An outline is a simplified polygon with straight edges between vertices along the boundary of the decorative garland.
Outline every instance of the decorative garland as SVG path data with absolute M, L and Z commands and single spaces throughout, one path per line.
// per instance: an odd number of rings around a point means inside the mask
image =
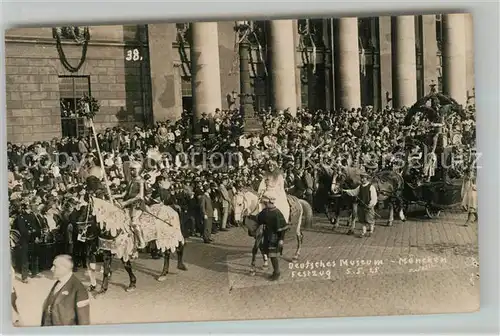
M 95 98 L 89 95 L 84 95 L 79 101 L 78 111 L 79 116 L 84 117 L 88 119 L 92 119 L 94 118 L 96 114 L 100 109 L 100 105 L 99 101 Z
M 57 28 L 53 28 L 53 36 L 56 40 L 56 45 L 60 60 L 63 65 L 69 72 L 73 73 L 78 72 L 84 63 L 86 59 L 88 44 L 90 37 L 90 32 L 88 27 L 83 27 L 83 33 L 80 33 L 80 27 L 59 27 Z M 77 66 L 73 67 L 68 61 L 63 49 L 61 41 L 61 37 L 65 37 L 72 38 L 77 44 L 82 45 L 82 54 L 79 62 Z

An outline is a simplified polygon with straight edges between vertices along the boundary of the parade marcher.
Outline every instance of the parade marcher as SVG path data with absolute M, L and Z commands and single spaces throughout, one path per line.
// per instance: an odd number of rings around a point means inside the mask
M 378 198 L 376 188 L 370 183 L 369 176 L 366 172 L 361 172 L 361 185 L 353 189 L 342 190 L 351 197 L 356 197 L 358 200 L 358 211 L 359 221 L 363 224 L 361 237 L 369 236 L 373 233 L 375 224 L 375 212 L 374 208 L 378 201 Z M 356 221 L 353 221 L 351 228 L 349 233 L 354 233 L 355 225 Z M 370 227 L 367 233 L 367 225 Z
M 144 204 L 145 194 L 145 181 L 140 177 L 141 164 L 137 162 L 132 162 L 130 166 L 130 171 L 132 180 L 129 184 L 125 193 L 117 196 L 114 198 L 121 198 L 124 200 L 119 204 L 123 207 L 128 209 L 131 220 L 131 226 L 137 240 L 138 248 L 144 248 L 146 245 L 142 232 L 139 227 L 138 219 L 142 213 L 142 207 L 146 205 Z
M 476 177 L 472 168 L 464 179 L 462 187 L 462 208 L 467 211 L 468 215 L 467 219 L 464 225 L 467 226 L 472 222 L 477 222 L 478 218 L 477 209 L 477 194 Z
M 54 260 L 52 269 L 54 276 L 57 280 L 48 295 L 44 303 L 41 322 L 41 326 L 87 325 L 90 325 L 90 306 L 89 295 L 84 286 L 72 272 L 73 267 L 73 263 L 70 256 L 66 255 L 59 255 Z
M 283 247 L 284 237 L 285 233 L 288 228 L 287 222 L 279 209 L 275 205 L 276 197 L 271 193 L 267 193 L 262 196 L 261 200 L 265 207 L 257 216 L 257 222 L 259 225 L 263 225 L 263 241 L 262 243 L 263 253 L 269 257 L 273 268 L 273 273 L 270 277 L 271 280 L 278 280 L 280 276 L 280 270 L 279 266 L 278 255 L 281 251 Z

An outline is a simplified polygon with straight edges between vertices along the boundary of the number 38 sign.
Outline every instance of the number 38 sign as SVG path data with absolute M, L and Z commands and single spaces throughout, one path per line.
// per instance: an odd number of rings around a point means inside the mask
M 125 61 L 139 61 L 143 60 L 143 58 L 140 54 L 139 50 L 137 49 L 130 49 L 126 51 Z

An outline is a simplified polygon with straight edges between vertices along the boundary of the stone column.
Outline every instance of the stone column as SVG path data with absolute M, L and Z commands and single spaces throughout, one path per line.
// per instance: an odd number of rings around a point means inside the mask
M 358 18 L 342 18 L 337 20 L 337 36 L 336 40 L 337 48 L 337 73 L 336 88 L 337 96 L 336 101 L 339 107 L 351 109 L 352 108 L 357 108 L 361 106 L 360 64 L 359 56 L 358 25 Z
M 219 50 L 217 22 L 196 22 L 191 24 L 191 29 L 192 39 L 190 48 L 191 60 L 191 69 L 193 100 L 193 105 L 195 121 L 201 118 L 202 113 L 209 115 L 213 115 L 216 108 L 221 108 L 221 82 L 219 66 Z
M 269 22 L 270 54 L 270 70 L 272 83 L 273 107 L 278 110 L 284 110 L 288 108 L 292 115 L 296 115 L 297 105 L 296 91 L 295 42 L 295 34 L 293 20 L 273 20 Z
M 393 37 L 392 50 L 393 58 L 392 62 L 393 66 L 393 105 L 395 108 L 410 107 L 417 101 L 417 84 L 416 61 L 415 16 L 397 16 L 392 18 L 393 32 Z
M 182 100 L 180 96 L 180 79 L 180 75 L 175 76 L 179 68 L 171 65 L 175 62 L 172 44 L 176 38 L 176 29 L 175 24 L 152 24 L 148 26 L 148 35 L 152 89 L 152 103 L 153 117 L 154 121 L 176 120 L 181 118 L 182 112 Z
M 465 29 L 466 51 L 466 68 L 467 86 L 466 88 L 470 96 L 474 95 L 475 82 L 474 61 L 474 38 L 473 15 L 469 13 L 464 15 L 465 23 Z
M 449 95 L 459 103 L 465 105 L 467 98 L 466 53 L 465 25 L 464 14 L 449 14 L 443 15 L 443 89 L 444 93 Z

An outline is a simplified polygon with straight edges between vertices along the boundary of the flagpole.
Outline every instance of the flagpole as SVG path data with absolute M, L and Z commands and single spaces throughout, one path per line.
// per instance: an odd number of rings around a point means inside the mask
M 99 144 L 97 137 L 97 135 L 93 121 L 93 118 L 88 118 L 92 132 L 94 140 L 98 154 L 99 159 L 102 173 L 107 193 L 110 201 L 113 202 L 113 198 L 111 192 L 108 182 L 108 181 L 104 166 L 104 163 L 100 149 Z M 85 104 L 85 108 L 89 113 L 90 111 L 90 106 L 87 102 L 87 104 Z

